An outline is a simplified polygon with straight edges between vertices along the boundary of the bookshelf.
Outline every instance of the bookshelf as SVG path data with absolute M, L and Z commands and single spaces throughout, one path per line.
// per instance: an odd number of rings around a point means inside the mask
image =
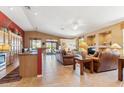
M 88 36 L 87 37 L 87 42 L 88 46 L 95 46 L 96 44 L 96 35 L 90 35 Z
M 112 42 L 112 35 L 111 31 L 109 31 L 105 32 L 99 33 L 99 45 L 102 46 L 111 46 Z
M 85 39 L 89 47 L 95 47 L 97 49 L 103 49 L 101 50 L 108 48 L 106 47 L 110 47 L 112 43 L 112 32 L 110 31 L 103 31 L 105 32 L 95 33 L 91 34 L 85 37 Z

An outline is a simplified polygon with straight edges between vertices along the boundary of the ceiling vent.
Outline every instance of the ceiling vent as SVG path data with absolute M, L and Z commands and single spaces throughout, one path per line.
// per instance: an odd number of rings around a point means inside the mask
M 24 7 L 28 10 L 31 10 L 31 7 L 30 6 L 26 6 Z

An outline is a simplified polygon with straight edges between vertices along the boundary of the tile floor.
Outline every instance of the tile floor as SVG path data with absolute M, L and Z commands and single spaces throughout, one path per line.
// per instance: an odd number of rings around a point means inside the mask
M 5 76 L 12 71 L 17 67 L 19 66 L 18 58 L 17 60 L 16 58 L 14 64 L 9 65 L 7 68 L 8 69 L 4 69 L 0 71 L 0 79 Z
M 73 67 L 71 66 L 64 66 L 57 62 L 56 63 L 56 59 L 54 55 L 50 56 L 50 55 L 48 56 L 44 56 L 43 61 L 43 77 L 36 77 L 28 78 L 24 78 L 21 80 L 17 82 L 2 84 L 0 84 L 0 87 L 124 87 L 124 82 L 121 82 L 117 80 L 117 70 L 105 72 L 99 73 L 94 73 L 92 74 L 90 73 L 86 70 L 84 74 L 85 75 L 80 76 L 79 69 L 78 67 L 75 72 L 74 70 L 73 72 Z

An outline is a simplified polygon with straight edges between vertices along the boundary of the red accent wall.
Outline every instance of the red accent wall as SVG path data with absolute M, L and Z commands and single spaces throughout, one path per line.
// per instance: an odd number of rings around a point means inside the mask
M 23 38 L 24 36 L 24 31 L 15 23 L 10 19 L 3 13 L 0 11 L 0 28 L 4 27 L 9 29 L 13 32 L 14 31 L 16 31 L 20 33 Z

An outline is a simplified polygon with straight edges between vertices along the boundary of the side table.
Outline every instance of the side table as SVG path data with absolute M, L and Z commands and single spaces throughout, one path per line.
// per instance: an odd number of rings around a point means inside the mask
M 90 63 L 90 72 L 93 73 L 94 72 L 93 63 L 93 59 L 88 57 L 88 58 L 83 59 L 82 57 L 75 57 L 74 59 L 73 70 L 77 69 L 76 68 L 76 63 L 80 64 L 80 75 L 83 75 L 84 71 L 84 64 Z

